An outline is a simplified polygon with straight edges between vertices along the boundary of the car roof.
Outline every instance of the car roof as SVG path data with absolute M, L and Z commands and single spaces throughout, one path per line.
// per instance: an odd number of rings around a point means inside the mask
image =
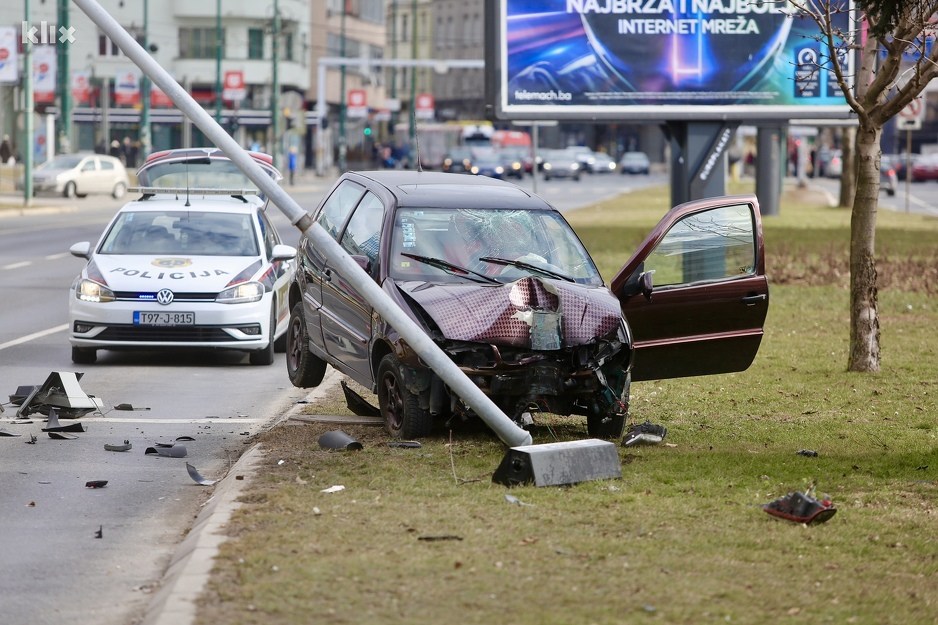
M 449 173 L 406 170 L 377 170 L 375 171 L 349 172 L 345 175 L 352 180 L 359 176 L 381 185 L 394 197 L 399 207 L 430 207 L 488 208 L 537 209 L 556 210 L 542 198 L 531 194 L 516 185 L 488 177 Z

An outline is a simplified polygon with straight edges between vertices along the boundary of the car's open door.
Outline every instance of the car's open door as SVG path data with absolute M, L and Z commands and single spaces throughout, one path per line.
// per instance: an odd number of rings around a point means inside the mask
M 743 371 L 751 364 L 759 348 L 769 301 L 764 258 L 764 245 L 758 199 L 752 195 L 702 199 L 682 204 L 670 210 L 611 282 L 611 288 L 621 302 L 623 313 L 633 333 L 635 352 L 631 380 L 636 381 Z

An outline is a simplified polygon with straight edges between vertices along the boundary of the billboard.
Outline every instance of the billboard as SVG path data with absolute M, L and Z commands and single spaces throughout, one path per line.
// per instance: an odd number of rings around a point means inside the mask
M 487 99 L 496 117 L 503 119 L 666 119 L 725 120 L 825 119 L 849 117 L 850 111 L 828 65 L 826 47 L 816 40 L 820 30 L 810 18 L 798 15 L 789 3 L 769 0 L 487 0 L 487 65 L 491 68 Z M 853 8 L 844 0 L 845 11 L 835 15 L 835 26 L 849 33 Z M 843 56 L 847 75 L 852 75 L 852 56 Z

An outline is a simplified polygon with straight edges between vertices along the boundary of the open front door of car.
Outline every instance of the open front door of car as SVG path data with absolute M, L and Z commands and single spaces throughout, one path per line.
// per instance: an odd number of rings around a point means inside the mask
M 637 381 L 744 371 L 753 361 L 760 345 L 769 301 L 764 258 L 764 245 L 758 199 L 753 195 L 710 198 L 689 202 L 673 208 L 659 223 L 635 254 L 612 280 L 611 289 L 621 302 L 623 313 L 632 331 L 635 351 L 632 380 Z

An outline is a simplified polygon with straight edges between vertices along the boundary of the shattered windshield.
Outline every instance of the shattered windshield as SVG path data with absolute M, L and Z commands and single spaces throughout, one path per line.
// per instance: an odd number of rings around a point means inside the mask
M 529 276 L 557 278 L 582 284 L 600 286 L 602 279 L 584 247 L 560 214 L 549 210 L 471 209 L 402 209 L 397 212 L 392 239 L 390 273 L 395 279 L 446 282 L 461 282 L 467 279 L 465 273 L 445 269 L 453 266 L 506 282 Z

